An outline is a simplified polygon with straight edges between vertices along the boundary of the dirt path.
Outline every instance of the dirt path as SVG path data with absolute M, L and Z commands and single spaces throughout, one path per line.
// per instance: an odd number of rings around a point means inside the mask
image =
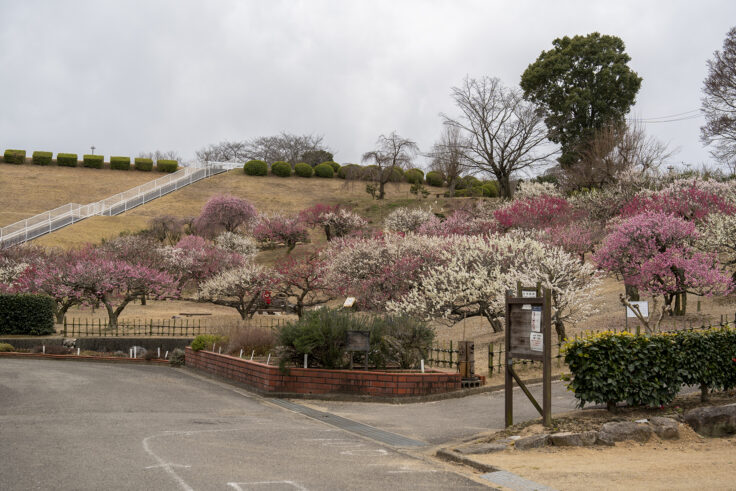
M 551 447 L 526 451 L 510 451 L 480 456 L 475 456 L 475 460 L 498 467 L 539 483 L 561 490 L 628 489 L 668 490 L 675 489 L 730 490 L 736 489 L 736 436 L 725 438 L 702 438 L 685 425 L 680 425 L 681 440 L 666 441 L 653 437 L 647 445 L 631 442 L 617 443 L 615 447 L 570 448 L 562 449 Z

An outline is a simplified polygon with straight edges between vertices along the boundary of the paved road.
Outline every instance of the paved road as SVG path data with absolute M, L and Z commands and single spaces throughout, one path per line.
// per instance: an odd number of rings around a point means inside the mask
M 409 450 L 390 447 L 285 409 L 227 385 L 219 384 L 167 367 L 36 360 L 2 359 L 0 365 L 0 489 L 96 489 L 174 490 L 211 489 L 278 491 L 300 489 L 465 489 L 484 487 L 476 476 L 458 474 L 445 465 L 425 458 L 422 450 Z

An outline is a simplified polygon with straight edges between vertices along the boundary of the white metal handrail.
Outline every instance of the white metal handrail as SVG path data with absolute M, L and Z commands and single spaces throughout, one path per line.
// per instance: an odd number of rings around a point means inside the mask
M 99 215 L 111 216 L 120 214 L 192 183 L 219 173 L 225 172 L 235 167 L 210 162 L 203 165 L 185 167 L 175 172 L 97 202 L 84 205 L 69 203 L 51 210 L 0 228 L 0 248 L 19 244 L 92 216 Z

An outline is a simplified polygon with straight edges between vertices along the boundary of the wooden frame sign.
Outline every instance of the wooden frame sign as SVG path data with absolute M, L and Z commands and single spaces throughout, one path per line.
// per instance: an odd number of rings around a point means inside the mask
M 511 296 L 511 292 L 507 292 L 505 314 L 505 343 L 506 355 L 505 378 L 505 421 L 507 427 L 513 425 L 513 385 L 514 379 L 541 415 L 545 426 L 551 426 L 551 297 L 549 289 L 523 288 L 519 285 L 516 297 Z M 543 365 L 543 402 L 541 407 L 513 368 L 513 359 L 523 359 L 541 361 Z

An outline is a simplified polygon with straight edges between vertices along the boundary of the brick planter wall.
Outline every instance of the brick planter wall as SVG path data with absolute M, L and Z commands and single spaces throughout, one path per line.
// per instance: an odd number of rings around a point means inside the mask
M 194 353 L 188 346 L 185 354 L 187 366 L 238 382 L 261 392 L 274 393 L 322 394 L 336 393 L 385 397 L 422 396 L 461 390 L 461 374 L 451 374 L 439 372 L 409 373 L 354 370 L 341 370 L 290 368 L 288 375 L 281 374 L 278 367 L 202 350 Z

